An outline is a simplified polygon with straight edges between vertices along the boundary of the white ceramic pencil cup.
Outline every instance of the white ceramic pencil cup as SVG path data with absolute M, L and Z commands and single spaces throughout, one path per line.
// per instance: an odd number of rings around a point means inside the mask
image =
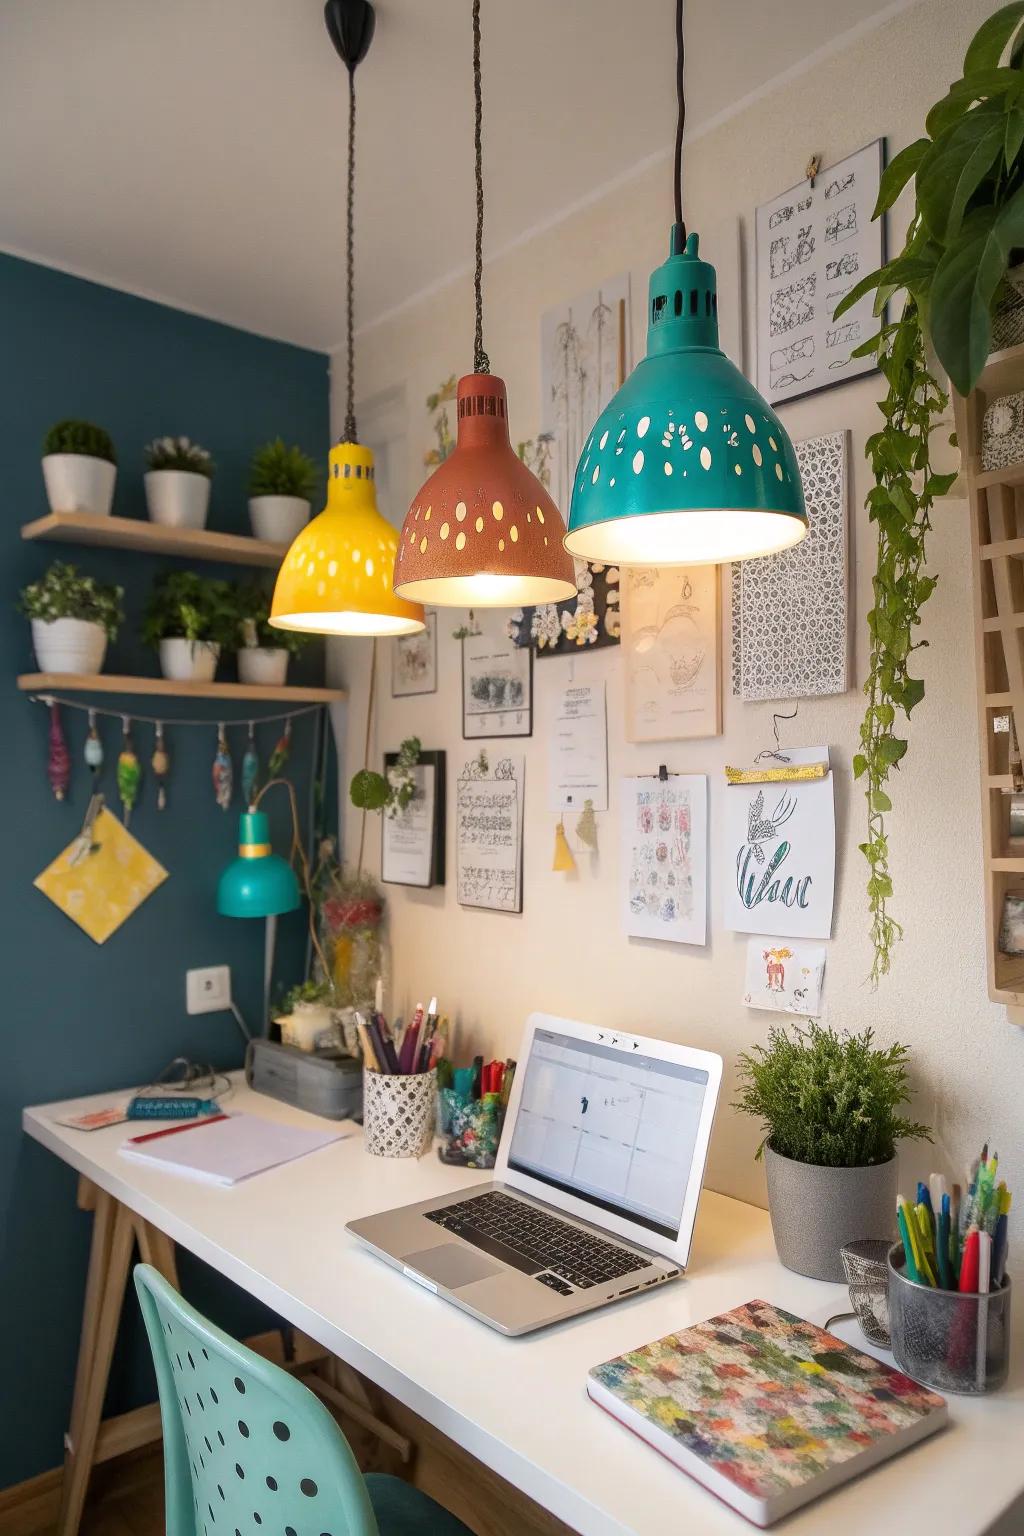
M 366 1150 L 372 1155 L 384 1157 L 420 1157 L 430 1149 L 434 1130 L 436 1085 L 436 1071 L 413 1074 L 385 1074 L 364 1068 L 364 1134 Z

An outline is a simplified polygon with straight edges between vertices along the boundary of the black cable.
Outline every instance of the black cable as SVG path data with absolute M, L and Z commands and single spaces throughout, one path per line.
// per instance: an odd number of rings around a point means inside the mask
M 348 68 L 349 88 L 349 122 L 347 184 L 346 309 L 347 337 L 347 397 L 345 422 L 341 442 L 354 443 L 358 441 L 354 405 L 354 207 L 356 106 L 354 65 Z
M 489 359 L 483 347 L 482 291 L 484 202 L 482 160 L 482 98 L 480 28 L 480 0 L 473 0 L 472 12 L 473 30 L 473 64 L 475 113 L 474 130 L 476 206 L 475 260 L 474 290 L 475 308 L 474 373 L 490 373 Z
M 686 112 L 684 84 L 684 65 L 685 57 L 683 27 L 683 0 L 676 0 L 676 64 L 677 120 L 674 154 L 674 193 L 675 223 L 681 227 L 684 244 L 686 235 L 682 209 L 682 151 Z

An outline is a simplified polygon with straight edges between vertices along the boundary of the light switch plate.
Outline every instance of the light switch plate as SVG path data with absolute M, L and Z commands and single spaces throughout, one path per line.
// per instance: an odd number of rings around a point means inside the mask
M 230 966 L 217 966 L 186 971 L 186 1005 L 188 1014 L 193 1015 L 229 1009 L 231 1004 Z

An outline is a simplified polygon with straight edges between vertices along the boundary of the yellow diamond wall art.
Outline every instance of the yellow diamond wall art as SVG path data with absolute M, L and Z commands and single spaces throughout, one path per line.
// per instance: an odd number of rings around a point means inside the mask
M 36 879 L 34 885 L 99 945 L 104 943 L 167 877 L 167 872 L 107 809 L 101 809 L 92 824 L 91 837 L 79 834 Z

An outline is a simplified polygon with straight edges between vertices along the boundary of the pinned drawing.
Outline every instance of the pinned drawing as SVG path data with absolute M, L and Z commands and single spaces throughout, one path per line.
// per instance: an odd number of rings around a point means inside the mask
M 815 1017 L 820 1016 L 822 986 L 826 955 L 825 946 L 796 941 L 755 937 L 748 940 L 745 986 L 742 1000 L 745 1006 Z
M 464 765 L 457 782 L 456 815 L 457 900 L 461 905 L 515 913 L 522 912 L 522 851 L 524 775 L 525 760 L 522 755 L 503 757 L 491 766 L 484 751 Z
M 871 219 L 881 177 L 883 141 L 879 139 L 827 171 L 821 172 L 813 188 L 807 181 L 756 209 L 757 315 L 757 386 L 772 404 L 787 400 L 876 369 L 875 359 L 852 356 L 874 322 L 870 293 L 836 323 L 834 309 L 860 275 L 881 266 L 883 257 L 882 222 Z
M 622 913 L 625 932 L 630 936 L 704 945 L 707 941 L 707 778 L 701 775 L 627 778 L 622 783 Z
M 716 735 L 721 731 L 720 685 L 719 576 L 716 567 L 632 567 L 623 569 L 623 629 L 626 658 L 626 736 L 629 741 L 664 741 Z

